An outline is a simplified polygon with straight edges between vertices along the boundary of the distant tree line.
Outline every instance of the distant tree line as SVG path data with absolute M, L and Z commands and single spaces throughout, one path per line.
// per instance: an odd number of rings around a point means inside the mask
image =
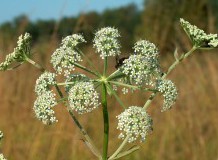
M 123 47 L 131 46 L 131 44 L 134 39 L 133 35 L 136 27 L 140 22 L 140 17 L 141 13 L 138 9 L 135 4 L 131 4 L 124 7 L 119 8 L 115 9 L 108 9 L 101 13 L 94 12 L 85 13 L 81 14 L 77 17 L 62 17 L 59 21 L 55 20 L 38 20 L 34 22 L 30 21 L 27 16 L 23 15 L 15 18 L 12 22 L 8 22 L 4 23 L 0 26 L 0 34 L 11 38 L 20 34 L 24 32 L 29 32 L 32 36 L 34 42 L 43 41 L 48 39 L 54 36 L 60 40 L 64 37 L 73 33 L 81 33 L 85 36 L 86 40 L 90 42 L 93 38 L 93 33 L 99 29 L 106 26 L 111 26 L 119 29 L 124 38 L 121 38 Z
M 147 39 L 156 44 L 157 44 L 161 51 L 166 52 L 170 52 L 175 49 L 176 43 L 180 43 L 179 46 L 184 46 L 188 44 L 186 40 L 180 36 L 185 34 L 179 34 L 178 23 L 180 17 L 182 17 L 208 32 L 217 32 L 218 20 L 218 0 L 148 0 L 144 0 L 144 10 L 139 10 L 136 5 L 132 4 L 122 7 L 114 9 L 108 9 L 101 13 L 95 12 L 82 13 L 76 17 L 64 17 L 59 20 L 40 20 L 33 22 L 29 20 L 27 16 L 23 15 L 16 18 L 11 22 L 6 22 L 0 26 L 0 33 L 4 38 L 4 40 L 16 37 L 25 31 L 30 33 L 33 37 L 34 42 L 46 41 L 51 38 L 55 38 L 60 41 L 64 37 L 73 33 L 83 33 L 87 41 L 90 42 L 93 38 L 93 33 L 97 30 L 103 27 L 110 26 L 118 28 L 122 35 L 121 42 L 122 48 L 127 51 L 129 51 L 136 39 Z

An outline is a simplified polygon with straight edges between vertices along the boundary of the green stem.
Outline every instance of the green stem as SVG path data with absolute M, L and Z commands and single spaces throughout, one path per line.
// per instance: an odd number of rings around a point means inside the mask
M 64 97 L 60 89 L 56 83 L 55 86 L 55 87 L 58 93 L 61 98 L 65 98 Z
M 79 68 L 83 70 L 88 72 L 89 73 L 98 77 L 99 77 L 99 75 L 93 71 L 92 71 L 85 67 L 77 63 L 74 63 L 72 64 Z
M 68 108 L 68 113 L 69 111 L 70 115 L 72 118 L 74 122 L 80 130 L 80 131 L 86 140 L 87 141 L 84 141 L 89 148 L 92 152 L 94 155 L 98 157 L 98 159 L 101 159 L 101 155 L 97 148 L 97 146 L 96 148 L 92 140 L 89 136 L 85 130 L 81 125 L 73 113 L 73 112 L 72 110 Z
M 161 79 L 165 79 L 167 75 L 169 75 L 175 67 L 185 59 L 191 55 L 197 48 L 198 47 L 193 47 L 190 51 L 180 56 L 181 57 L 177 60 L 168 68 L 167 73 L 162 76 Z M 143 107 L 146 111 L 147 109 L 150 105 L 153 100 L 157 94 L 157 92 L 155 92 L 151 94 L 149 98 L 146 102 L 144 106 Z M 128 137 L 126 137 L 122 143 L 121 146 L 122 146 L 126 145 Z M 110 158 L 110 160 L 118 158 L 118 157 L 115 156 L 115 158 Z M 118 155 L 120 151 L 119 152 L 115 151 L 116 154 Z M 119 158 L 124 156 L 120 155 Z M 120 148 L 119 146 L 118 150 Z M 111 77 L 113 77 L 112 75 Z M 129 153 L 131 153 L 130 151 Z
M 143 88 L 143 89 L 140 87 L 127 84 L 120 82 L 112 81 L 108 81 L 111 83 L 121 86 L 127 87 L 133 89 L 141 89 L 145 91 L 149 91 L 153 92 L 158 91 L 153 89 L 147 88 Z
M 198 48 L 194 46 L 191 50 L 186 53 L 181 55 L 179 59 L 174 62 L 168 69 L 166 73 L 167 74 L 164 74 L 161 78 L 161 79 L 165 79 L 172 71 L 173 70 L 174 70 L 177 65 L 181 63 L 181 62 L 192 54 L 192 53 Z M 157 93 L 157 92 L 153 93 L 152 93 L 149 98 L 146 102 L 144 106 L 143 107 L 145 110 L 149 107 L 154 98 L 156 97 Z
M 63 86 L 68 85 L 75 84 L 75 80 L 74 82 L 67 82 L 57 83 L 58 86 Z M 99 83 L 101 82 L 98 80 L 94 80 L 93 82 L 98 84 Z
M 118 70 L 117 70 L 114 72 L 109 76 L 107 78 L 108 81 L 113 80 L 118 78 L 122 78 L 122 77 L 126 76 L 126 75 Z
M 75 84 L 75 82 L 63 82 L 61 83 L 57 83 L 58 86 L 63 86 L 73 84 Z
M 119 103 L 124 109 L 126 108 L 124 104 L 120 99 L 119 97 L 113 89 L 110 84 L 107 83 L 107 85 L 109 89 Z
M 150 105 L 153 100 L 157 94 L 157 91 L 156 93 L 152 93 L 146 102 L 143 107 L 146 111 L 147 109 Z
M 133 153 L 134 152 L 140 149 L 140 147 L 138 146 L 134 146 L 136 147 L 133 147 L 130 149 L 126 151 L 120 153 L 115 157 L 112 159 L 109 160 L 113 160 L 118 159 Z
M 107 107 L 107 91 L 105 83 L 103 83 L 102 86 L 102 109 L 103 113 L 104 125 L 104 133 L 103 148 L 103 155 L 102 159 L 105 160 L 107 160 L 108 149 L 109 133 L 109 117 Z
M 77 126 L 80 130 L 81 134 L 83 135 L 86 140 L 85 142 L 94 155 L 95 155 L 101 160 L 101 155 L 97 148 L 94 144 L 93 142 L 85 130 L 74 115 L 71 109 L 70 110 L 68 106 L 68 111 L 73 120 Z M 40 70 L 40 71 L 44 72 L 46 70 L 43 67 L 27 57 L 26 56 L 26 61 L 27 61 L 34 66 Z M 55 87 L 59 95 L 63 100 L 64 98 L 64 97 L 59 87 L 58 88 L 58 84 L 55 84 Z M 67 104 L 64 100 L 64 103 L 67 107 Z
M 73 113 L 73 112 L 68 106 L 67 109 L 68 107 L 68 111 L 74 122 L 77 126 L 79 129 L 81 133 L 84 137 L 87 140 L 84 140 L 84 141 L 89 148 L 95 156 L 96 156 L 100 159 L 101 159 L 101 155 L 97 148 L 94 144 L 93 142 L 85 130 L 79 122 Z M 61 98 L 64 98 L 62 93 L 57 84 L 55 84 L 56 89 L 58 93 Z M 63 103 L 67 106 L 67 103 L 65 102 Z
M 106 56 L 104 59 L 104 67 L 103 76 L 105 76 L 107 71 L 108 62 L 108 58 Z
M 100 73 L 98 73 L 97 69 L 96 69 L 91 61 L 80 49 L 76 47 L 75 49 L 86 59 L 89 64 L 96 72 L 100 77 Z
M 68 99 L 68 97 L 64 97 L 57 100 L 58 103 L 62 103 Z
M 167 73 L 162 76 L 162 79 L 166 78 L 167 74 L 168 76 L 174 68 L 185 59 L 191 55 L 197 48 L 195 47 L 193 47 L 190 51 L 180 56 L 181 57 L 177 60 L 168 68 Z
M 19 67 L 24 63 L 22 62 L 18 64 L 17 65 L 10 68 L 5 69 L 7 70 L 11 70 L 15 69 Z
M 129 137 L 130 136 L 127 136 L 118 148 L 114 153 L 112 156 L 110 156 L 109 160 L 110 160 L 116 157 L 122 150 L 128 141 Z
M 37 63 L 26 56 L 25 59 L 25 60 L 37 68 L 42 72 L 46 71 L 45 70 L 41 65 L 37 64 Z

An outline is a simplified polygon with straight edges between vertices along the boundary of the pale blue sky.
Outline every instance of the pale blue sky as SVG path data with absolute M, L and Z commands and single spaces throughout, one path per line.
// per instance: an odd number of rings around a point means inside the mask
M 19 15 L 24 14 L 28 16 L 31 20 L 42 19 L 57 19 L 64 16 L 73 16 L 77 15 L 81 12 L 85 12 L 94 10 L 100 12 L 107 8 L 114 8 L 122 6 L 124 6 L 130 3 L 134 3 L 140 8 L 142 8 L 143 4 L 143 0 L 0 0 L 0 23 L 13 20 L 13 18 Z

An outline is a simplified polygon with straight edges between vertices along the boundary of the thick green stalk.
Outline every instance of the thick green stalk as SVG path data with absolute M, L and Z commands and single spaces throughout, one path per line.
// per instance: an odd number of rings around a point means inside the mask
M 103 113 L 104 125 L 104 132 L 103 147 L 103 155 L 102 159 L 105 160 L 107 160 L 108 150 L 109 133 L 109 117 L 107 107 L 107 91 L 105 83 L 103 83 L 102 86 L 102 109 Z

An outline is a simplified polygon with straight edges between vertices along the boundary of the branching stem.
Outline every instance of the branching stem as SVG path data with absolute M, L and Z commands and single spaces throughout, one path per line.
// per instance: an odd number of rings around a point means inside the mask
M 196 49 L 198 49 L 197 47 L 193 47 L 191 50 L 186 53 L 181 55 L 179 59 L 175 61 L 174 62 L 168 69 L 166 73 L 166 74 L 163 75 L 161 79 L 165 79 L 171 72 L 175 67 L 185 59 L 191 55 Z M 147 109 L 150 105 L 153 100 L 157 94 L 158 93 L 154 91 L 150 96 L 149 98 L 146 102 L 143 107 L 146 111 Z M 118 155 L 120 151 L 118 152 L 117 150 L 123 146 L 125 146 L 128 141 L 127 142 L 128 137 L 126 137 L 123 142 L 120 146 L 115 152 L 113 155 L 116 153 L 115 158 L 117 154 Z M 112 160 L 112 158 L 110 159 Z
M 97 148 L 94 144 L 92 140 L 87 133 L 80 123 L 77 119 L 73 113 L 73 111 L 67 107 L 68 108 L 68 111 L 73 120 L 78 128 L 79 128 L 81 133 L 84 137 L 85 138 L 85 142 L 89 148 L 96 157 L 98 157 L 99 160 L 101 160 L 101 155 Z M 26 61 L 28 62 L 37 68 L 42 72 L 46 71 L 45 70 L 42 66 L 32 60 L 27 57 L 26 56 Z M 59 95 L 63 100 L 64 98 L 64 97 L 60 89 L 56 83 L 55 86 L 55 87 Z M 64 100 L 64 104 L 67 106 L 67 104 Z

